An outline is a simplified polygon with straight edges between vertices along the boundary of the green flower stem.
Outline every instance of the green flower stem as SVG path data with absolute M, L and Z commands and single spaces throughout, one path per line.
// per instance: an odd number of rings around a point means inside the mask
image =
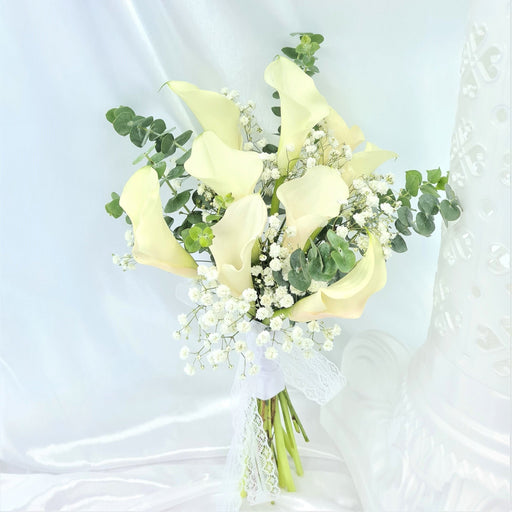
M 285 181 L 285 176 L 282 176 L 276 181 L 271 201 L 270 215 L 272 215 L 276 213 L 278 213 L 279 205 L 279 200 L 277 197 L 277 190 L 281 184 Z
M 279 407 L 279 403 L 276 399 L 275 403 L 276 407 L 276 412 L 274 416 L 274 430 L 277 458 L 277 463 L 279 478 L 279 484 L 290 492 L 296 491 L 289 464 L 284 439 L 284 433 L 281 422 Z
M 285 424 L 286 430 L 287 435 L 285 439 L 288 439 L 288 443 L 289 449 L 288 450 L 293 459 L 295 465 L 296 471 L 299 476 L 302 476 L 304 473 L 296 442 L 295 437 L 292 426 L 291 416 L 286 397 L 282 391 L 278 396 L 282 411 Z
M 292 405 L 286 388 L 269 400 L 262 400 L 258 399 L 257 403 L 258 411 L 262 419 L 263 427 L 267 435 L 268 444 L 273 453 L 277 468 L 279 483 L 280 487 L 284 488 L 290 492 L 295 491 L 295 487 L 288 458 L 288 452 L 294 463 L 297 475 L 302 476 L 304 472 L 296 441 L 293 427 L 295 426 L 295 430 L 303 435 L 305 440 L 309 441 L 302 425 Z
M 309 439 L 301 422 L 291 402 L 287 389 L 285 388 L 282 392 L 286 399 L 291 415 L 292 421 L 294 422 L 295 428 L 297 432 L 301 432 L 305 441 L 309 443 Z

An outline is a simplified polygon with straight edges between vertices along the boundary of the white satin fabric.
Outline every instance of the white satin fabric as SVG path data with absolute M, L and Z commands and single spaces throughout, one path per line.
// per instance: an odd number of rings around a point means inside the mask
M 111 252 L 124 252 L 123 223 L 108 217 L 103 209 L 111 191 L 119 191 L 134 169 L 130 163 L 139 152 L 108 125 L 103 115 L 112 106 L 129 105 L 142 114 L 160 116 L 181 130 L 196 126 L 179 100 L 159 85 L 169 79 L 185 80 L 213 90 L 226 86 L 240 90 L 244 100 L 255 99 L 263 126 L 272 132 L 277 124 L 268 107 L 274 104 L 263 81 L 263 69 L 282 46 L 294 44 L 288 33 L 299 30 L 318 31 L 327 37 L 319 59 L 318 87 L 347 122 L 359 124 L 371 142 L 400 154 L 400 160 L 384 165 L 384 172 L 448 166 L 466 7 L 466 0 L 420 2 L 365 0 L 360 2 L 219 0 L 169 1 L 90 0 L 0 1 L 0 110 L 3 118 L 0 124 L 1 343 L 0 350 L 1 408 L 0 430 L 1 464 L 0 511 L 78 510 L 206 510 L 221 490 L 221 475 L 232 432 L 228 399 L 234 372 L 209 370 L 191 379 L 184 375 L 178 358 L 179 344 L 171 338 L 177 314 L 187 308 L 176 297 L 182 279 L 146 266 L 125 274 L 111 264 Z M 428 323 L 439 238 L 412 240 L 408 254 L 394 256 L 389 263 L 389 284 L 371 300 L 361 320 L 342 322 L 344 332 L 332 358 L 338 361 L 344 341 L 361 328 L 379 328 L 416 346 L 424 340 Z M 319 424 L 319 407 L 296 394 L 292 395 L 312 441 L 309 446 L 301 446 L 306 476 L 298 481 L 298 493 L 284 494 L 273 510 L 343 511 L 360 509 L 356 491 L 336 448 Z

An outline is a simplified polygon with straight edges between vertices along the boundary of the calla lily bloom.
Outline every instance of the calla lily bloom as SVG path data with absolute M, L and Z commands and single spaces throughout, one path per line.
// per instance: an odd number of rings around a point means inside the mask
M 277 155 L 278 168 L 290 170 L 293 166 L 295 159 L 299 156 L 301 149 L 308 134 L 314 126 L 329 114 L 329 107 L 327 102 L 317 89 L 313 80 L 288 58 L 278 57 L 265 69 L 264 78 L 267 83 L 279 92 L 281 107 L 281 131 Z
M 138 263 L 154 266 L 169 272 L 186 277 L 195 277 L 197 265 L 192 257 L 177 241 L 169 229 L 164 219 L 160 196 L 160 187 L 157 173 L 152 167 L 146 166 L 135 172 L 125 185 L 120 200 L 120 204 L 132 222 L 134 235 L 134 246 L 132 252 L 134 258 Z
M 242 144 L 242 139 L 239 122 L 240 112 L 237 106 L 226 97 L 221 94 L 212 91 L 202 90 L 192 84 L 182 81 L 171 81 L 166 83 L 187 105 L 193 113 L 205 131 L 210 130 L 214 132 L 226 144 L 230 147 L 236 149 L 240 149 Z
M 330 317 L 353 318 L 359 318 L 369 297 L 374 293 L 383 288 L 386 282 L 386 269 L 384 257 L 380 244 L 374 236 L 370 234 L 368 250 L 363 257 L 349 273 L 337 282 L 311 295 L 300 300 L 288 310 L 283 311 L 290 320 L 301 322 Z
M 339 143 L 348 145 L 353 150 L 364 141 L 364 135 L 361 129 L 355 125 L 350 128 L 343 119 L 334 109 L 330 108 L 329 110 L 329 114 L 325 119 L 325 126 L 329 132 Z
M 185 164 L 185 168 L 189 174 L 195 177 L 213 189 L 217 194 L 224 196 L 231 192 L 235 199 L 239 199 L 247 195 L 252 194 L 263 169 L 263 163 L 256 152 L 243 151 L 229 147 L 213 131 L 206 131 L 195 139 L 190 157 Z
M 251 273 L 251 255 L 254 244 L 263 231 L 267 220 L 267 207 L 259 194 L 250 194 L 230 204 L 221 220 L 212 227 L 214 239 L 210 249 L 215 261 L 218 273 L 218 280 L 229 287 L 234 295 L 239 296 L 246 288 L 253 288 Z
M 340 175 L 338 170 L 325 166 L 317 166 L 309 169 L 302 177 L 285 182 L 277 189 L 277 196 L 286 210 L 286 227 L 295 228 L 296 234 L 287 238 L 285 242 L 290 249 L 303 248 L 311 234 L 318 228 L 325 226 L 328 221 L 337 216 L 340 210 L 340 205 L 347 200 L 349 193 L 348 187 Z
M 343 178 L 348 185 L 351 185 L 353 180 L 363 175 L 370 174 L 385 161 L 399 157 L 396 153 L 386 150 L 382 150 L 375 145 L 367 141 L 364 151 L 353 154 L 352 159 L 343 166 L 342 173 Z

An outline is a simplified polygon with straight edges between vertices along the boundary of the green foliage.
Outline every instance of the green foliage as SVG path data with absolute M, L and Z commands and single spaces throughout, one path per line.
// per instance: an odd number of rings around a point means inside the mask
M 391 244 L 391 248 L 394 252 L 401 253 L 406 252 L 407 250 L 407 246 L 405 241 L 402 236 L 398 234 L 392 239 Z
M 320 44 L 324 41 L 324 37 L 320 34 L 316 34 L 308 32 L 304 33 L 300 32 L 301 33 L 292 33 L 291 36 L 300 36 L 300 42 L 295 48 L 289 47 L 282 48 L 281 50 L 284 54 L 295 62 L 304 72 L 310 76 L 312 76 L 319 71 L 317 66 L 315 64 L 317 59 L 314 54 L 320 49 Z
M 425 171 L 428 179 L 424 180 L 420 171 L 412 170 L 406 172 L 406 186 L 401 190 L 397 199 L 402 205 L 397 211 L 397 219 L 395 223 L 396 230 L 402 235 L 409 236 L 411 232 L 410 227 L 423 236 L 429 236 L 435 231 L 435 216 L 440 214 L 446 224 L 459 218 L 462 210 L 460 203 L 453 190 L 448 184 L 448 175 L 444 176 L 440 168 Z M 407 250 L 407 246 L 402 236 L 398 235 L 392 240 L 391 247 L 395 252 L 403 252 Z M 417 210 L 415 219 L 413 214 L 414 210 L 411 200 L 417 198 Z M 443 191 L 447 199 L 441 199 L 441 195 Z
M 419 210 L 427 215 L 431 215 L 432 216 L 436 215 L 439 211 L 439 202 L 436 196 L 426 193 L 419 197 L 418 202 L 418 206 Z
M 200 247 L 206 247 L 210 246 L 214 238 L 212 229 L 204 223 L 201 222 L 194 225 L 190 228 L 186 237 L 184 241 L 187 247 L 187 243 L 192 247 L 196 246 L 191 242 L 197 242 L 200 246 L 195 250 L 199 250 Z M 190 240 L 187 239 L 190 238 Z
M 416 197 L 421 183 L 422 183 L 422 176 L 420 172 L 416 170 L 410 170 L 406 172 L 406 189 L 408 193 L 412 196 Z
M 262 149 L 263 152 L 268 153 L 277 153 L 278 149 L 278 147 L 272 144 L 266 144 Z
M 112 200 L 105 205 L 105 208 L 108 214 L 115 218 L 119 218 L 123 215 L 124 211 L 120 205 L 119 202 L 120 197 L 117 193 L 113 192 L 112 191 L 111 196 Z
M 425 213 L 421 211 L 417 213 L 415 222 L 414 226 L 413 226 L 416 232 L 424 236 L 430 236 L 435 229 L 434 217 Z
M 181 208 L 187 203 L 190 198 L 191 190 L 186 190 L 177 194 L 168 201 L 164 209 L 164 213 L 171 213 L 177 211 Z
M 457 204 L 455 204 L 446 199 L 440 202 L 440 211 L 443 218 L 446 223 L 457 220 L 461 216 L 461 211 Z
M 412 210 L 407 206 L 401 206 L 397 211 L 398 219 L 401 223 L 402 225 L 406 227 L 414 225 L 413 224 L 413 217 Z
M 301 249 L 297 249 L 290 255 L 290 263 L 291 269 L 288 274 L 288 279 L 291 285 L 301 291 L 306 291 L 310 285 L 312 280 L 307 267 L 307 262 L 305 253 Z
M 434 185 L 438 183 L 441 178 L 442 175 L 440 167 L 436 169 L 432 170 L 427 170 L 427 176 L 428 182 L 434 184 Z

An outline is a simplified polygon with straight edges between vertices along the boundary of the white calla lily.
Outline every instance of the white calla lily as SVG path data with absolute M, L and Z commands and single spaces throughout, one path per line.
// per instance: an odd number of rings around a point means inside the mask
M 303 177 L 285 182 L 277 190 L 277 196 L 286 210 L 286 226 L 294 229 L 296 234 L 286 238 L 285 243 L 290 249 L 303 248 L 308 239 L 315 230 L 324 226 L 331 219 L 337 216 L 340 210 L 340 205 L 347 200 L 349 193 L 348 187 L 340 175 L 338 170 L 325 166 L 316 166 L 308 170 Z
M 259 194 L 252 194 L 239 199 L 228 206 L 222 219 L 212 227 L 214 239 L 210 249 L 215 261 L 220 282 L 228 286 L 234 295 L 239 296 L 245 289 L 253 287 L 251 273 L 251 255 L 254 244 L 263 231 L 267 220 L 267 207 Z
M 160 195 L 160 187 L 157 173 L 152 167 L 146 166 L 135 172 L 125 185 L 120 200 L 120 204 L 129 217 L 132 223 L 134 236 L 134 246 L 132 252 L 134 258 L 138 263 L 154 266 L 172 273 L 187 277 L 195 277 L 197 265 L 192 257 L 177 241 L 169 229 L 164 219 Z
M 316 124 L 329 114 L 329 107 L 327 102 L 317 89 L 313 80 L 288 58 L 278 57 L 265 69 L 264 78 L 267 83 L 278 91 L 280 97 L 281 119 L 281 131 L 277 155 L 278 168 L 288 170 L 293 167 L 294 161 L 299 155 L 307 135 Z
M 357 153 L 353 154 L 352 159 L 344 165 L 342 174 L 343 178 L 348 185 L 351 185 L 353 180 L 363 175 L 370 174 L 383 163 L 393 158 L 398 158 L 397 154 L 391 151 L 381 149 L 369 142 L 367 142 L 365 149 Z
M 240 149 L 242 144 L 242 139 L 239 122 L 240 114 L 239 108 L 233 102 L 223 95 L 212 91 L 202 90 L 192 84 L 182 81 L 170 81 L 166 83 L 187 105 L 198 120 L 204 130 L 211 130 L 231 148 Z
M 301 322 L 330 317 L 353 318 L 360 318 L 369 297 L 384 287 L 386 280 L 386 269 L 384 255 L 380 244 L 374 236 L 370 235 L 369 245 L 367 251 L 363 257 L 349 273 L 337 282 L 301 300 L 284 312 L 290 320 Z
M 190 157 L 185 164 L 185 168 L 189 174 L 195 177 L 213 189 L 217 194 L 224 196 L 231 193 L 235 199 L 239 199 L 247 195 L 252 194 L 263 169 L 263 163 L 256 152 L 233 149 L 227 145 L 213 132 L 206 131 L 194 140 Z
M 364 136 L 362 131 L 359 127 L 354 125 L 350 129 L 343 119 L 334 109 L 330 108 L 328 116 L 325 119 L 325 126 L 330 134 L 341 144 L 346 144 L 353 150 L 364 141 Z

